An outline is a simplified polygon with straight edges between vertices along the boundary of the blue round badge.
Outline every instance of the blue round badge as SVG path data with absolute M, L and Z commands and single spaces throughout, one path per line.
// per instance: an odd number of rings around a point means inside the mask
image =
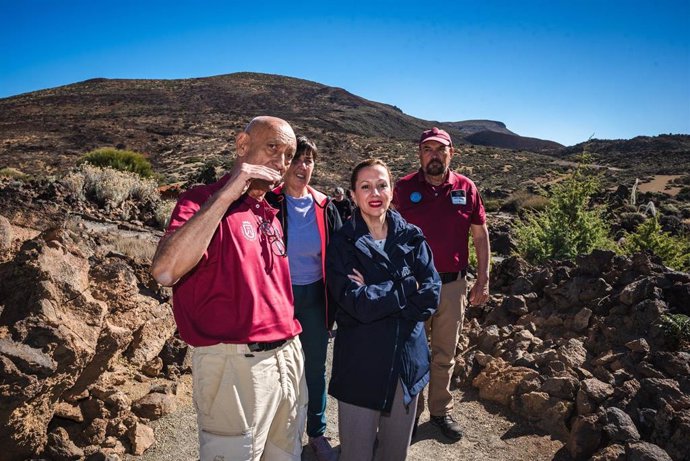
M 416 191 L 410 194 L 410 199 L 412 203 L 418 203 L 420 202 L 422 198 L 422 194 L 420 192 Z

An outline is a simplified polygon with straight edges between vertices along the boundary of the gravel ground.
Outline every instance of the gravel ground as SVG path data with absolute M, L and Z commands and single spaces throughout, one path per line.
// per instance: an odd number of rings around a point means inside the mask
M 413 441 L 408 456 L 408 461 L 450 461 L 461 460 L 466 461 L 569 460 L 562 443 L 540 432 L 499 405 L 480 401 L 476 389 L 470 387 L 454 390 L 455 405 L 453 415 L 465 430 L 465 437 L 454 444 L 442 435 L 439 430 L 430 424 L 428 412 L 422 414 L 417 435 Z M 179 407 L 176 412 L 152 423 L 156 436 L 156 444 L 139 457 L 125 456 L 126 461 L 192 461 L 198 459 L 196 417 L 191 401 L 191 376 L 184 376 L 178 384 Z M 326 435 L 331 438 L 332 445 L 338 447 L 337 408 L 336 401 L 329 396 L 327 409 L 328 427 Z M 316 461 L 309 447 L 305 447 L 302 456 L 302 461 Z M 329 347 L 329 369 L 332 348 Z

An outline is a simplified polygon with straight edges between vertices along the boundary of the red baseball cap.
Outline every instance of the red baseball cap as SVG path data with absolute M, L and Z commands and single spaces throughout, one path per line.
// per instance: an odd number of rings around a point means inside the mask
M 424 131 L 421 136 L 419 143 L 420 145 L 427 141 L 436 141 L 448 146 L 452 147 L 452 141 L 450 135 L 444 130 L 433 127 L 432 129 Z

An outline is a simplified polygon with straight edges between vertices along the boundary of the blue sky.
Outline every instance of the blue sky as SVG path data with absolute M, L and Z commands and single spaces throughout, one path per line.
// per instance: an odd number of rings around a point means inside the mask
M 488 0 L 437 2 L 383 1 L 319 2 L 108 1 L 0 0 L 0 98 L 93 78 L 192 78 L 244 71 L 262 72 L 298 77 L 342 88 L 368 99 L 396 105 L 410 115 L 430 120 L 453 121 L 472 119 L 500 120 L 517 134 L 554 140 L 570 146 L 592 136 L 611 139 L 666 133 L 690 133 L 690 0 L 678 1 L 558 1 L 494 1 Z

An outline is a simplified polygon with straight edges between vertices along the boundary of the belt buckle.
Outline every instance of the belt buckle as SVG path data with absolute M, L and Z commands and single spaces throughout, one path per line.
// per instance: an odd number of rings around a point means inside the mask
M 251 343 L 247 344 L 247 348 L 248 348 L 250 352 L 259 352 L 264 350 L 263 347 L 264 346 L 260 343 L 258 343 L 254 342 L 256 343 Z

